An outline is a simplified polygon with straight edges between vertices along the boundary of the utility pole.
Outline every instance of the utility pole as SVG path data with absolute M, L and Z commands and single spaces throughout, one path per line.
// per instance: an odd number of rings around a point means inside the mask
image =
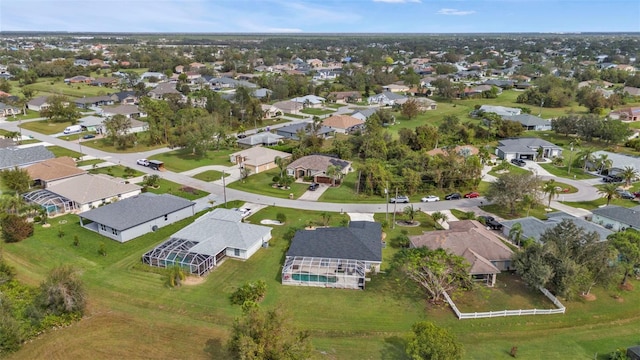
M 568 166 L 568 174 L 570 174 L 571 170 L 572 158 L 573 156 L 574 146 L 572 141 L 570 144 L 570 151 L 571 149 L 570 156 Z
M 389 196 L 388 181 L 386 185 L 385 191 L 386 199 L 386 213 L 385 220 L 388 224 L 388 220 L 389 202 Z
M 396 210 L 398 195 L 398 189 L 396 186 L 396 193 L 395 197 L 396 201 L 394 203 L 393 218 L 393 222 L 392 229 L 395 229 L 396 215 Z
M 225 176 L 226 178 L 225 170 L 222 170 L 223 189 L 223 193 L 224 205 L 226 209 L 227 207 L 226 190 L 226 183 Z

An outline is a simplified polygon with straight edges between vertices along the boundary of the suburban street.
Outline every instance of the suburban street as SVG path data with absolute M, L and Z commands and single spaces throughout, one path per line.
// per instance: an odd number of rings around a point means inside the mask
M 263 205 L 267 205 L 308 210 L 319 210 L 337 212 L 364 213 L 376 213 L 393 212 L 394 204 L 388 205 L 384 203 L 370 204 L 355 203 L 347 204 L 285 199 L 256 194 L 225 188 L 220 184 L 198 180 L 188 175 L 200 172 L 207 169 L 195 169 L 185 173 L 176 173 L 168 170 L 160 172 L 136 164 L 136 160 L 172 150 L 166 147 L 144 152 L 126 153 L 108 153 L 74 142 L 28 130 L 23 128 L 22 133 L 23 137 L 30 137 L 54 145 L 80 152 L 89 157 L 102 159 L 111 163 L 127 166 L 148 174 L 158 174 L 165 179 L 211 193 L 207 197 L 207 201 L 213 201 L 217 204 L 224 203 L 226 193 L 226 201 L 238 200 Z M 561 194 L 551 203 L 551 207 L 581 217 L 587 216 L 591 213 L 582 209 L 577 209 L 560 203 L 559 201 L 587 201 L 597 199 L 599 195 L 593 186 L 594 180 L 576 180 L 556 177 L 550 174 L 536 164 L 529 161 L 526 166 L 544 180 L 554 179 L 576 187 L 578 191 L 572 194 Z M 413 203 L 420 211 L 439 211 L 460 208 L 473 208 L 488 203 L 484 197 L 472 199 L 466 199 L 425 203 Z M 9 131 L 19 131 L 18 122 L 5 121 L 0 123 L 0 128 Z M 484 181 L 491 181 L 496 178 L 485 174 Z M 406 204 L 398 204 L 395 209 L 402 209 Z M 250 134 L 255 132 L 255 128 L 245 132 Z M 38 121 L 42 119 L 34 119 L 21 122 Z M 278 126 L 283 126 L 291 123 L 285 123 Z M 304 121 L 299 118 L 294 121 Z

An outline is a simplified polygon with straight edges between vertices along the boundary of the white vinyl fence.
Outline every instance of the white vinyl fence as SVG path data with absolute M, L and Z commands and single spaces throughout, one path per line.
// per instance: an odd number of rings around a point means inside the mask
M 540 287 L 540 291 L 556 305 L 558 309 L 537 309 L 515 310 L 492 311 L 486 312 L 461 313 L 447 293 L 445 291 L 443 295 L 459 319 L 473 319 L 482 318 L 501 317 L 510 316 L 533 315 L 564 314 L 566 309 L 562 303 L 552 294 L 547 289 Z

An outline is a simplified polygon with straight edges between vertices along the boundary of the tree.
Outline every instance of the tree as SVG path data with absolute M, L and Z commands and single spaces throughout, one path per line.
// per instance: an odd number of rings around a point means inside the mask
M 26 192 L 30 187 L 32 180 L 29 174 L 26 169 L 15 167 L 16 168 L 2 170 L 0 173 L 0 177 L 4 185 L 9 189 L 19 194 Z
M 161 179 L 159 175 L 155 174 L 151 174 L 153 175 L 145 175 L 143 178 L 143 184 L 146 186 L 154 188 L 158 187 Z
M 112 142 L 115 147 L 119 149 L 125 149 L 133 146 L 136 140 L 135 134 L 131 133 L 131 119 L 119 114 L 105 120 L 104 122 L 106 130 L 107 139 Z
M 638 172 L 637 171 L 634 167 L 630 166 L 625 166 L 625 167 L 622 172 L 621 171 L 618 175 L 622 177 L 625 182 L 625 186 L 627 187 L 631 186 L 631 182 L 638 176 Z
M 530 209 L 538 204 L 538 198 L 533 194 L 527 194 L 525 195 L 524 195 L 521 201 L 521 204 L 524 209 L 526 209 L 526 215 L 528 218 L 530 211 Z
M 559 134 L 563 134 L 566 138 L 570 134 L 575 134 L 577 130 L 577 126 L 579 118 L 579 116 L 574 114 L 570 114 L 568 115 L 559 117 L 551 122 L 552 130 Z
M 336 180 L 341 178 L 342 174 L 341 168 L 340 168 L 334 165 L 329 165 L 326 170 L 325 174 L 326 176 L 331 178 L 332 182 L 332 186 L 335 186 L 336 182 Z
M 445 329 L 437 327 L 434 323 L 427 321 L 423 321 L 412 325 L 412 333 L 407 342 L 406 353 L 413 360 L 450 360 L 461 359 L 464 353 L 462 345 L 456 340 L 455 336 Z
M 305 331 L 298 331 L 280 308 L 264 311 L 255 306 L 245 306 L 243 317 L 236 320 L 233 326 L 231 335 L 225 347 L 234 359 L 269 360 L 276 359 L 297 360 L 305 360 L 311 358 L 314 350 L 310 340 L 309 333 Z
M 521 241 L 522 236 L 522 232 L 523 232 L 521 223 L 517 223 L 513 224 L 513 225 L 509 231 L 509 232 L 508 236 L 511 241 L 519 246 Z
M 182 282 L 186 279 L 186 275 L 184 270 L 181 266 L 177 265 L 173 265 L 166 269 L 166 281 L 168 286 L 172 288 L 181 286 Z
M 579 161 L 583 163 L 583 170 L 587 171 L 587 167 L 589 163 L 593 164 L 595 161 L 594 155 L 595 149 L 591 147 L 587 148 L 586 148 L 579 152 L 577 157 Z
M 243 285 L 236 290 L 230 297 L 231 303 L 235 305 L 244 305 L 247 301 L 257 303 L 263 300 L 266 294 L 267 286 L 265 281 L 261 280 L 258 280 L 254 282 L 248 282 Z
M 515 253 L 513 261 L 516 271 L 528 285 L 535 288 L 544 287 L 552 277 L 553 273 L 553 268 L 546 262 L 544 250 L 542 245 L 536 242 L 526 247 L 523 251 Z
M 445 292 L 452 292 L 458 289 L 469 289 L 472 285 L 468 272 L 468 264 L 464 258 L 450 253 L 443 249 L 432 250 L 425 247 L 401 250 L 394 258 L 393 262 L 395 267 L 398 267 L 407 277 L 415 282 L 425 290 L 430 301 L 434 303 L 439 303 L 442 297 Z
M 415 99 L 411 99 L 402 104 L 401 107 L 401 113 L 402 115 L 407 117 L 409 120 L 415 117 L 419 114 L 419 106 L 416 100 Z
M 611 200 L 618 197 L 618 185 L 614 183 L 607 183 L 598 189 L 597 192 L 607 199 L 607 206 L 610 204 Z
M 81 115 L 75 104 L 67 99 L 65 96 L 57 95 L 47 98 L 48 107 L 40 112 L 42 117 L 46 117 L 48 122 L 69 122 L 74 125 Z
M 431 216 L 434 221 L 435 222 L 439 224 L 448 220 L 448 218 L 446 214 L 439 211 L 437 211 L 433 213 L 432 212 Z
M 555 180 L 551 179 L 550 178 L 543 186 L 542 191 L 547 195 L 548 199 L 548 204 L 547 208 L 551 208 L 550 204 L 553 198 L 557 197 L 560 192 L 557 185 L 555 184 Z
M 640 232 L 634 229 L 626 229 L 626 230 L 609 235 L 608 239 L 617 250 L 619 254 L 619 262 L 624 272 L 623 278 L 620 284 L 625 285 L 629 276 L 634 270 L 636 268 L 640 266 Z
M 414 222 L 415 216 L 417 215 L 418 211 L 412 206 L 414 205 L 411 205 L 404 208 L 403 213 L 408 217 L 409 221 L 409 223 L 413 224 Z
M 40 306 L 46 313 L 54 315 L 77 314 L 82 315 L 86 305 L 86 296 L 83 284 L 75 268 L 69 265 L 62 265 L 51 270 L 47 278 L 40 286 L 40 293 L 37 301 Z
M 18 242 L 33 235 L 34 227 L 32 222 L 28 221 L 27 217 L 14 214 L 4 214 L 0 219 L 0 228 L 3 238 L 6 243 L 11 243 Z
M 510 210 L 511 214 L 515 214 L 517 209 L 518 202 L 526 195 L 535 196 L 538 188 L 538 178 L 531 173 L 517 174 L 508 173 L 502 175 L 495 181 L 491 183 L 486 194 L 487 199 L 501 206 L 508 207 Z
M 607 154 L 600 154 L 596 160 L 597 165 L 599 173 L 603 174 L 606 170 L 608 174 L 608 170 L 613 166 L 613 160 L 609 159 Z

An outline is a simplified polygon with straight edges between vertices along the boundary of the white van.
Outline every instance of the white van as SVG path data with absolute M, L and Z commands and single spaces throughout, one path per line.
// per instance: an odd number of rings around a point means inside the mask
M 63 133 L 65 134 L 69 134 L 81 132 L 82 130 L 82 129 L 81 125 L 73 125 L 64 129 Z

